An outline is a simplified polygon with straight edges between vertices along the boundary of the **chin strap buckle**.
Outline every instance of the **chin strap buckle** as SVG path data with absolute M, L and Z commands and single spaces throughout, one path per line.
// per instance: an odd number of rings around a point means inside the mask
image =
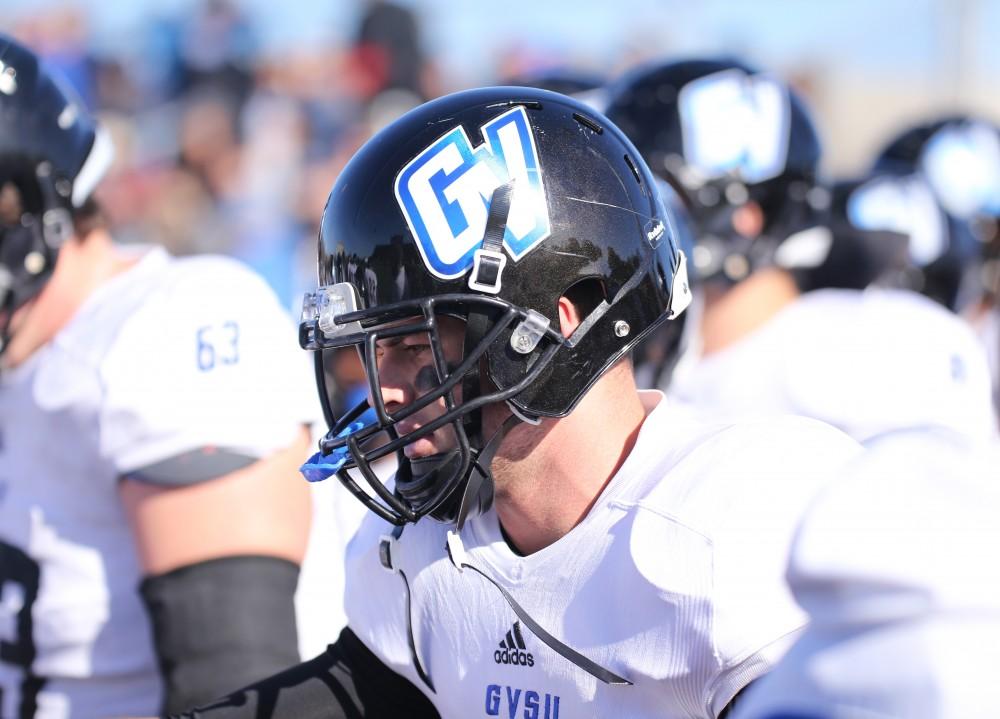
M 497 295 L 501 290 L 501 276 L 508 259 L 503 252 L 503 244 L 513 191 L 513 180 L 496 188 L 492 195 L 482 242 L 480 247 L 473 254 L 473 264 L 468 283 L 470 289 L 490 294 Z
M 501 276 L 507 262 L 507 256 L 501 251 L 479 248 L 474 252 L 473 265 L 468 284 L 471 289 L 490 294 L 498 294 L 501 290 Z

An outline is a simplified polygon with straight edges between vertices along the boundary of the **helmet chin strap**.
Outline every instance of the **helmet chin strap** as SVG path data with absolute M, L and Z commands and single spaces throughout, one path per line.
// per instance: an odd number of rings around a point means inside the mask
M 474 455 L 465 479 L 463 492 L 456 519 L 456 526 L 460 531 L 475 508 L 476 515 L 487 510 L 493 501 L 493 479 L 490 467 L 495 453 L 505 435 L 520 420 L 513 414 L 507 418 L 490 438 L 484 442 L 482 426 L 482 409 L 470 413 L 464 420 L 465 428 L 473 446 Z M 496 188 L 492 195 L 482 243 L 481 251 L 502 256 L 502 247 L 512 199 L 513 183 L 509 182 Z M 463 352 L 466 356 L 478 346 L 490 327 L 490 319 L 483 311 L 471 311 L 467 317 Z M 478 367 L 464 378 L 462 384 L 463 402 L 480 395 L 484 372 Z M 492 293 L 499 290 L 501 264 L 497 270 L 497 276 L 492 278 L 494 286 L 493 290 L 481 289 Z M 480 289 L 479 282 L 471 282 L 470 287 Z M 481 268 L 474 266 L 472 272 L 479 273 Z
M 503 439 L 514 426 L 522 421 L 516 414 L 511 414 L 500 426 L 482 448 L 477 452 L 471 465 L 456 519 L 457 531 L 461 530 L 474 507 L 476 516 L 487 510 L 493 502 L 494 482 L 491 465 L 495 454 Z

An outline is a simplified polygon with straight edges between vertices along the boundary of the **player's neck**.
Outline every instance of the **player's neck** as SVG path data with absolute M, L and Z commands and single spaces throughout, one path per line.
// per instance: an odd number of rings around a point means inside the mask
M 109 233 L 103 229 L 95 229 L 83 239 L 73 244 L 71 248 L 75 254 L 71 266 L 73 273 L 73 283 L 77 288 L 78 304 L 82 304 L 94 291 L 106 282 L 135 264 L 137 257 L 130 255 L 123 255 L 115 245 Z
M 508 540 L 520 554 L 530 554 L 556 542 L 586 517 L 596 500 L 632 450 L 646 411 L 637 393 L 630 367 L 619 365 L 597 383 L 570 415 L 559 420 L 553 420 L 526 452 L 505 452 L 494 460 L 494 473 L 497 479 L 496 510 Z
M 721 295 L 706 302 L 701 324 L 703 348 L 701 352 L 705 355 L 722 350 L 747 336 L 765 324 L 781 310 L 799 297 L 800 293 L 790 273 L 776 268 L 759 270 Z

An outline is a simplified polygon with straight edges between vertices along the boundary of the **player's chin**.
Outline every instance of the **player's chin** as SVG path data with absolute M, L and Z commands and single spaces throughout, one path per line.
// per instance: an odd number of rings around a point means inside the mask
M 443 439 L 433 434 L 428 437 L 424 437 L 406 445 L 403 449 L 405 456 L 410 460 L 427 458 L 445 453 L 454 448 L 454 442 L 443 441 Z

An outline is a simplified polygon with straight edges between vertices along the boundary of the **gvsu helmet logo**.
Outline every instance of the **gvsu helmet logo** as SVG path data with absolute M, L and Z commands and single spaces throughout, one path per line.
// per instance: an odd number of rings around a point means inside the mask
M 481 128 L 485 143 L 474 148 L 461 125 L 449 131 L 403 167 L 395 181 L 395 194 L 427 268 L 437 277 L 444 279 L 460 277 L 473 266 L 473 253 L 482 245 L 490 201 L 495 188 L 513 180 L 513 191 L 503 244 L 504 249 L 515 262 L 550 235 L 550 224 L 536 146 L 525 109 L 519 106 L 491 120 Z

